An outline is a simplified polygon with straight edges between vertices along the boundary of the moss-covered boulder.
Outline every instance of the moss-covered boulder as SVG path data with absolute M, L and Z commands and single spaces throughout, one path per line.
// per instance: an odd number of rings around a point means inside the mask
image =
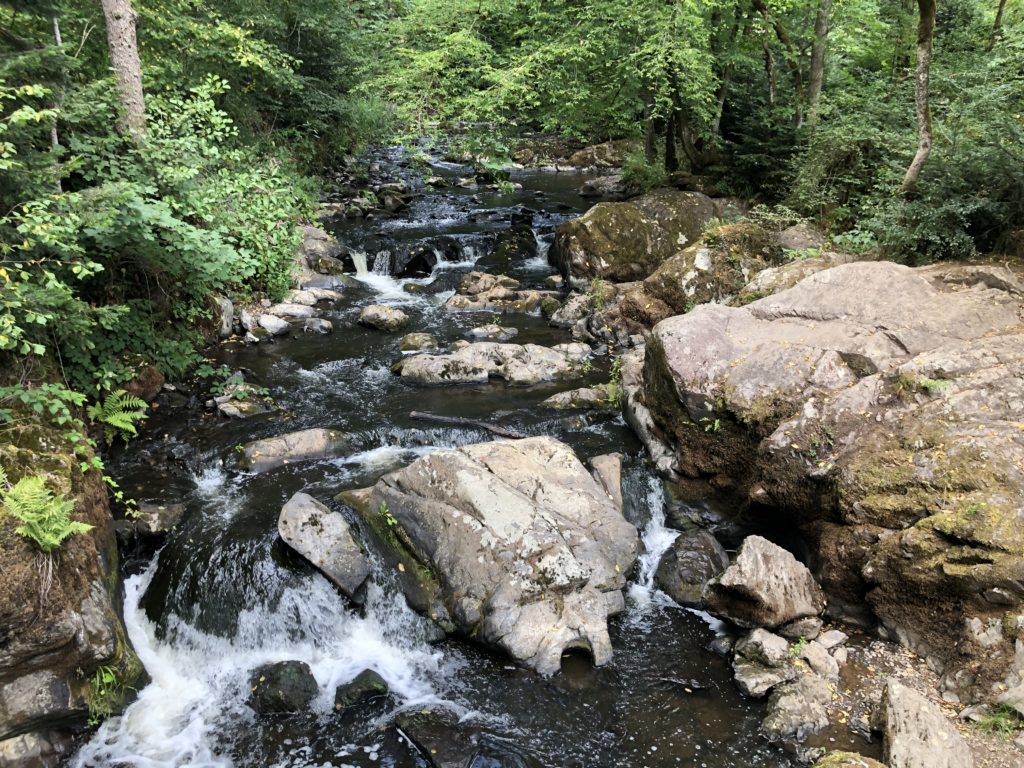
M 872 758 L 866 757 L 857 753 L 842 751 L 831 751 L 815 763 L 813 768 L 887 768 L 884 764 Z
M 0 462 L 12 483 L 25 476 L 44 475 L 50 491 L 74 502 L 71 519 L 92 526 L 87 532 L 71 535 L 54 554 L 44 554 L 27 538 L 15 532 L 20 522 L 0 508 L 0 741 L 35 732 L 61 733 L 80 728 L 89 720 L 119 712 L 133 692 L 144 670 L 129 643 L 117 608 L 118 554 L 106 488 L 98 470 L 81 473 L 79 461 L 60 429 L 39 425 L 27 417 L 5 429 Z
M 557 227 L 555 240 L 549 252 L 549 261 L 565 277 L 588 278 L 599 277 L 618 282 L 641 280 L 648 276 L 667 258 L 698 239 L 705 224 L 716 215 L 716 207 L 712 199 L 700 193 L 674 190 L 658 190 L 624 202 L 599 203 L 582 216 Z
M 755 274 L 778 262 L 781 251 L 770 234 L 758 225 L 750 223 L 738 223 L 719 227 L 705 234 L 700 241 L 676 253 L 664 261 L 643 283 L 645 293 L 661 301 L 676 313 L 685 313 L 701 303 L 730 303 Z
M 914 648 L 943 672 L 943 686 L 965 697 L 984 695 L 1013 668 L 1015 643 L 1024 635 L 1024 511 L 1024 324 L 1020 321 L 1024 283 L 1004 267 L 946 266 L 915 270 L 885 262 L 857 262 L 815 273 L 787 290 L 739 308 L 708 304 L 658 324 L 647 348 L 641 398 L 655 425 L 646 435 L 657 451 L 674 450 L 677 475 L 708 478 L 797 523 L 811 545 L 817 577 L 830 594 L 830 608 L 839 614 L 868 604 L 886 634 Z

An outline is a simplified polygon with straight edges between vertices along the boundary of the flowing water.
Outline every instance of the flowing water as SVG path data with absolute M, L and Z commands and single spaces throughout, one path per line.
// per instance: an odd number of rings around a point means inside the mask
M 541 255 L 508 268 L 523 284 L 540 286 L 550 271 L 543 256 L 555 225 L 587 208 L 575 192 L 583 177 L 524 172 L 515 178 L 525 189 L 507 194 L 451 189 L 424 193 L 399 217 L 346 223 L 337 232 L 356 252 L 357 285 L 324 314 L 336 326 L 334 335 L 297 334 L 293 339 L 249 347 L 229 343 L 217 351 L 217 359 L 270 391 L 281 411 L 236 422 L 205 413 L 182 392 L 165 395 L 144 436 L 112 465 L 121 484 L 140 499 L 186 502 L 186 517 L 158 555 L 128 562 L 124 612 L 127 629 L 151 679 L 123 716 L 108 720 L 79 751 L 72 765 L 162 768 L 177 766 L 427 766 L 393 725 L 396 714 L 437 704 L 449 707 L 483 734 L 472 767 L 667 766 L 790 766 L 789 760 L 756 733 L 764 705 L 742 699 L 731 680 L 726 660 L 705 649 L 720 628 L 709 616 L 679 608 L 652 586 L 658 559 L 677 534 L 665 525 L 672 502 L 645 462 L 640 445 L 617 415 L 545 411 L 537 403 L 567 384 L 511 389 L 502 383 L 435 390 L 412 389 L 390 372 L 400 337 L 363 329 L 354 322 L 361 307 L 374 302 L 399 306 L 414 319 L 408 330 L 428 330 L 446 344 L 494 318 L 488 315 L 446 315 L 439 307 L 515 214 L 532 213 Z M 571 445 L 582 459 L 614 450 L 625 453 L 625 514 L 641 530 L 645 550 L 628 591 L 627 611 L 611 621 L 614 660 L 598 669 L 583 657 L 567 656 L 561 673 L 548 679 L 514 666 L 507 659 L 462 641 L 439 638 L 431 624 L 411 611 L 379 568 L 363 609 L 352 609 L 329 583 L 277 539 L 276 520 L 283 502 L 300 489 L 327 503 L 340 491 L 370 485 L 381 475 L 433 450 L 492 439 L 487 432 L 412 421 L 412 410 L 490 420 L 529 434 L 551 434 Z M 310 426 L 332 426 L 351 435 L 358 452 L 345 458 L 289 465 L 261 476 L 234 470 L 233 449 L 242 442 Z M 265 662 L 295 659 L 309 663 L 321 690 L 310 712 L 294 716 L 258 717 L 246 704 L 250 672 Z M 332 711 L 334 689 L 369 667 L 384 676 L 393 692 L 387 704 L 342 716 Z M 558 343 L 570 338 L 535 316 L 505 315 L 501 323 L 519 328 L 517 342 Z M 428 275 L 396 277 L 387 273 L 393 254 L 428 248 L 439 261 Z M 586 384 L 608 379 L 608 359 L 598 359 Z M 431 171 L 451 178 L 467 170 L 438 162 Z M 358 526 L 350 510 L 333 504 Z

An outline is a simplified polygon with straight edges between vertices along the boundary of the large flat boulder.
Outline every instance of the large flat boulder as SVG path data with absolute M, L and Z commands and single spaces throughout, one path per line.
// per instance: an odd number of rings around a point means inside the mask
M 437 589 L 436 598 L 429 609 L 434 620 L 509 654 L 516 661 L 547 675 L 558 671 L 564 650 L 576 648 L 590 652 L 598 665 L 608 662 L 612 653 L 606 618 L 624 608 L 622 589 L 639 550 L 637 533 L 606 492 L 566 445 L 546 436 L 515 441 L 499 441 L 435 452 L 384 478 L 371 488 L 342 495 L 384 537 L 407 550 L 403 571 L 426 568 Z
M 676 602 L 685 606 L 698 607 L 703 605 L 705 586 L 713 579 L 721 575 L 729 564 L 729 558 L 722 546 L 709 532 L 699 529 L 681 533 L 663 556 L 658 566 L 655 577 L 657 585 Z
M 422 354 L 407 358 L 399 363 L 402 379 L 421 386 L 437 386 L 457 384 L 484 383 L 493 378 L 502 379 L 513 385 L 530 385 L 543 382 L 575 378 L 583 375 L 583 362 L 592 351 L 588 345 L 576 343 L 560 344 L 550 348 L 532 344 L 521 345 L 490 342 L 454 344 L 455 351 L 440 355 Z
M 669 256 L 698 239 L 704 226 L 716 213 L 712 199 L 700 193 L 671 190 L 658 190 L 624 202 L 599 203 L 582 216 L 557 227 L 555 240 L 549 252 L 549 261 L 565 277 L 589 278 L 599 277 L 618 282 L 637 280 L 647 277 Z
M 884 727 L 883 739 L 884 761 L 890 768 L 973 768 L 974 762 L 970 748 L 951 721 L 947 719 L 940 708 L 916 691 L 890 678 L 884 690 L 881 704 Z
M 370 574 L 370 562 L 354 537 L 344 516 L 331 510 L 306 493 L 299 492 L 292 496 L 281 510 L 278 520 L 278 531 L 282 540 L 319 570 L 347 596 L 357 602 L 361 602 L 360 590 Z
M 242 446 L 238 462 L 243 468 L 256 473 L 265 472 L 287 464 L 346 455 L 352 450 L 346 436 L 337 430 L 322 428 L 313 428 L 253 441 Z
M 739 308 L 708 304 L 657 325 L 645 352 L 642 386 L 628 399 L 640 416 L 648 415 L 644 441 L 658 451 L 660 467 L 669 474 L 707 478 L 794 522 L 812 548 L 811 561 L 836 613 L 863 621 L 880 620 L 887 635 L 915 649 L 943 674 L 943 687 L 969 699 L 984 695 L 1007 674 L 1021 630 L 988 635 L 971 629 L 1024 613 L 1024 373 L 1024 325 L 1020 321 L 1024 283 L 1007 268 L 981 265 L 947 265 L 914 269 L 886 262 L 855 262 L 816 272 L 788 289 Z

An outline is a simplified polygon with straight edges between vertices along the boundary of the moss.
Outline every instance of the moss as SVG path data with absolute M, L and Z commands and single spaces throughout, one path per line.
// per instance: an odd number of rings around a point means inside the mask
M 871 758 L 865 757 L 856 753 L 841 751 L 834 751 L 829 753 L 814 764 L 813 768 L 886 768 L 883 764 Z

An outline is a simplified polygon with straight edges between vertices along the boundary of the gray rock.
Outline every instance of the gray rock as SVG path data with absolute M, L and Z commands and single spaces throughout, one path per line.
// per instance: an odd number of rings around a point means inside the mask
M 623 511 L 622 478 L 622 454 L 612 453 L 593 457 L 590 462 L 593 477 L 601 486 L 619 511 Z
M 66 764 L 74 748 L 71 736 L 55 732 L 33 732 L 8 739 L 0 740 L 0 768 L 60 768 Z
M 498 441 L 434 452 L 404 469 L 383 477 L 373 488 L 341 495 L 372 524 L 380 526 L 381 515 L 387 514 L 387 528 L 400 531 L 411 560 L 431 570 L 437 591 L 432 617 L 505 652 L 520 663 L 547 675 L 558 671 L 565 649 L 580 648 L 589 651 L 598 665 L 609 662 L 612 652 L 606 617 L 624 609 L 622 589 L 639 550 L 637 532 L 567 446 L 551 438 L 539 437 L 513 441 Z
M 225 297 L 221 296 L 214 297 L 217 307 L 218 334 L 221 339 L 229 338 L 233 334 L 234 318 L 234 310 L 232 302 Z
M 594 299 L 588 294 L 576 293 L 571 295 L 566 299 L 558 310 L 553 313 L 549 321 L 550 326 L 564 328 L 571 328 L 578 322 L 588 316 L 594 310 Z
M 259 327 L 258 321 L 248 309 L 243 308 L 240 313 L 240 323 L 243 329 L 250 332 Z
M 444 305 L 445 311 L 458 312 L 470 311 L 521 312 L 525 313 L 538 311 L 544 301 L 555 296 L 554 292 L 533 290 L 521 290 L 518 280 L 505 275 L 497 275 L 485 272 L 474 271 L 467 274 L 462 280 L 455 294 Z
M 172 531 L 180 522 L 185 512 L 185 506 L 181 503 L 167 503 L 139 502 L 137 510 L 138 515 L 135 520 L 135 527 L 139 534 L 146 536 L 164 536 Z
M 346 455 L 352 450 L 344 433 L 324 428 L 314 428 L 254 441 L 244 445 L 241 452 L 240 462 L 241 466 L 253 472 L 260 473 L 291 463 Z
M 955 727 L 946 717 L 939 707 L 914 690 L 890 678 L 884 690 L 881 705 L 882 716 L 884 723 L 884 737 L 883 741 L 884 761 L 890 768 L 973 768 L 974 762 L 970 748 Z
M 692 530 L 680 534 L 663 556 L 656 571 L 655 580 L 660 589 L 681 605 L 696 607 L 703 605 L 703 593 L 708 582 L 722 573 L 729 564 L 728 555 L 713 535 L 703 530 Z
M 401 310 L 384 305 L 370 305 L 362 309 L 358 319 L 360 325 L 387 332 L 394 332 L 407 325 L 410 319 L 406 313 Z
M 804 660 L 816 675 L 834 681 L 838 679 L 839 673 L 839 664 L 819 642 L 813 640 L 804 644 L 800 652 L 799 657 Z
M 271 336 L 278 336 L 288 333 L 290 326 L 288 322 L 272 314 L 261 314 L 258 318 L 258 322 L 259 326 L 268 332 Z
M 321 318 L 307 318 L 304 323 L 304 331 L 310 333 L 316 333 L 324 335 L 331 333 L 333 330 L 333 324 L 328 320 Z
M 301 492 L 296 494 L 282 507 L 278 520 L 278 531 L 282 540 L 319 570 L 347 596 L 358 604 L 362 602 L 361 588 L 370 574 L 370 564 L 360 545 L 355 539 L 344 516 L 331 510 L 307 494 Z
M 258 714 L 279 714 L 300 712 L 308 707 L 318 690 L 317 684 L 310 668 L 306 663 L 298 661 L 285 661 L 265 665 L 256 669 L 250 677 L 250 697 L 249 704 Z
M 797 673 L 792 667 L 784 667 L 772 668 L 753 662 L 735 660 L 733 664 L 733 676 L 737 686 L 744 695 L 753 698 L 762 698 L 777 686 L 794 678 Z
M 823 233 L 816 226 L 803 222 L 782 230 L 778 237 L 780 246 L 787 250 L 797 250 L 820 249 L 825 245 L 826 239 Z
M 318 300 L 316 295 L 311 291 L 299 289 L 294 289 L 287 292 L 284 298 L 284 304 L 301 305 L 312 307 L 316 304 Z
M 598 198 L 606 200 L 622 200 L 639 191 L 637 188 L 624 181 L 620 174 L 597 177 L 584 182 L 579 189 L 579 196 L 586 198 Z
M 809 640 L 817 638 L 823 625 L 823 621 L 818 617 L 807 617 L 792 621 L 776 629 L 779 635 L 792 640 L 804 639 Z
M 789 657 L 789 644 L 785 639 L 763 629 L 755 629 L 739 640 L 735 646 L 735 654 L 747 661 L 756 662 L 771 667 L 779 667 L 788 663 Z
M 283 318 L 296 319 L 304 319 L 314 316 L 314 309 L 310 306 L 301 304 L 281 303 L 273 305 L 267 309 L 267 313 L 273 315 Z
M 840 751 L 832 751 L 814 763 L 813 768 L 888 768 L 876 760 L 864 756 L 856 753 Z
M 479 326 L 472 329 L 467 333 L 467 337 L 477 340 L 494 341 L 502 343 L 508 342 L 513 338 L 518 335 L 518 329 L 491 323 L 483 326 Z
M 825 680 L 815 675 L 804 675 L 796 680 L 777 687 L 770 696 L 767 708 L 767 713 L 761 725 L 761 731 L 770 741 L 791 741 L 802 742 L 809 736 L 817 733 L 829 725 L 828 707 L 833 697 Z
M 709 584 L 705 596 L 707 607 L 712 612 L 725 617 L 744 627 L 776 627 L 796 619 L 818 615 L 825 606 L 824 596 L 808 569 L 787 551 L 760 536 L 749 536 L 744 541 L 735 560 L 723 574 Z
M 419 752 L 421 757 L 429 768 L 466 768 L 473 765 L 480 739 L 478 731 L 470 725 L 462 724 L 457 714 L 450 710 L 435 707 L 403 712 L 397 719 L 397 729 Z
M 373 700 L 386 697 L 390 691 L 386 682 L 377 672 L 371 670 L 363 670 L 351 681 L 340 686 L 336 689 L 334 705 L 335 711 L 342 711 Z
M 551 348 L 530 344 L 524 346 L 489 342 L 479 342 L 463 346 L 450 353 L 442 355 L 417 355 L 402 361 L 401 378 L 412 383 L 427 386 L 472 383 L 485 383 L 491 378 L 500 378 L 514 385 L 532 385 L 540 382 L 567 379 L 582 375 L 582 361 L 592 352 L 589 346 L 577 343 L 557 345 Z
M 797 671 L 789 662 L 789 644 L 782 638 L 762 629 L 756 629 L 738 641 L 734 647 L 733 672 L 734 679 L 741 692 L 748 696 L 755 698 L 763 697 L 771 690 L 782 683 L 797 677 Z
M 845 643 L 850 638 L 847 634 L 837 629 L 830 629 L 820 635 L 817 640 L 825 649 L 830 651 L 835 648 Z
M 440 348 L 436 337 L 428 333 L 410 333 L 403 337 L 400 342 L 400 349 L 404 352 L 435 352 Z
M 598 386 L 575 389 L 557 393 L 541 402 L 541 406 L 559 410 L 574 410 L 605 409 L 610 408 L 609 395 L 607 384 Z

